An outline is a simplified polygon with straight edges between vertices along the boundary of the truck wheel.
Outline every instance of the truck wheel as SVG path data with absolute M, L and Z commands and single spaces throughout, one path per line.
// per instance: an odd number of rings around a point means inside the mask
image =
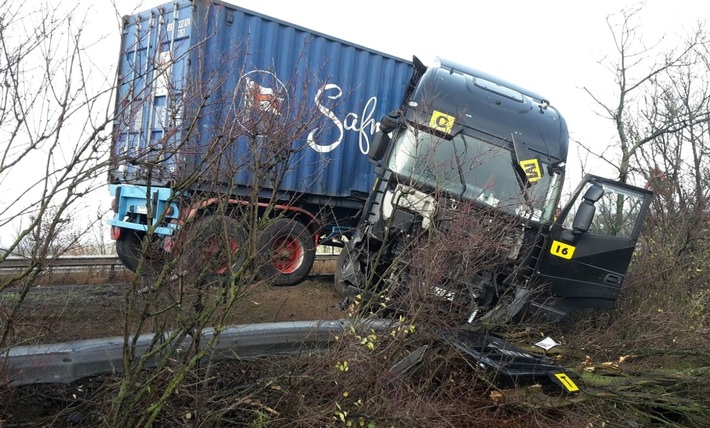
M 336 265 L 334 283 L 334 287 L 337 293 L 344 297 L 348 297 L 348 286 L 354 286 L 360 289 L 364 287 L 365 279 L 360 259 L 361 251 L 356 245 L 354 241 L 348 241 L 342 249 Z
M 310 273 L 315 259 L 315 243 L 311 234 L 304 225 L 295 220 L 282 218 L 274 221 L 260 232 L 257 243 L 260 261 L 260 272 L 263 277 L 271 279 L 274 285 L 285 286 L 298 284 Z
M 208 215 L 186 226 L 181 242 L 183 248 L 181 265 L 187 279 L 196 286 L 215 284 L 222 284 L 230 272 L 238 272 L 246 260 L 246 245 L 247 235 L 243 228 L 236 219 L 221 215 Z
M 125 267 L 135 273 L 137 269 L 141 255 L 142 241 L 146 237 L 145 233 L 130 229 L 122 229 L 118 239 L 116 241 L 116 249 L 118 257 Z M 145 256 L 142 273 L 147 274 L 155 274 L 159 273 L 163 266 L 165 257 L 162 249 L 157 246 L 149 245 L 148 252 Z

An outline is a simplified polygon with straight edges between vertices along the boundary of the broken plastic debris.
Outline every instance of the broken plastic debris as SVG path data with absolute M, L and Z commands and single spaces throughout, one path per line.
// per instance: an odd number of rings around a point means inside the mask
M 539 347 L 547 351 L 555 346 L 560 345 L 550 337 L 546 337 L 546 338 L 536 343 L 535 342 L 535 346 Z

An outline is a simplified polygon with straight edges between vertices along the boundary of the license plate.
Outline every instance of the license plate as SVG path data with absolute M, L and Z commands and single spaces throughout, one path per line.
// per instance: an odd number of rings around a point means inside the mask
M 453 301 L 455 294 L 454 292 L 441 288 L 437 286 L 433 286 L 432 291 L 435 295 L 439 297 L 443 297 L 449 301 Z

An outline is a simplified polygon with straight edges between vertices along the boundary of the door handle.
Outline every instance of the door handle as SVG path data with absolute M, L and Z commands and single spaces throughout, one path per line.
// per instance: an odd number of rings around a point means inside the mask
M 623 279 L 623 276 L 617 274 L 609 273 L 604 277 L 603 282 L 606 284 L 616 286 L 620 286 Z

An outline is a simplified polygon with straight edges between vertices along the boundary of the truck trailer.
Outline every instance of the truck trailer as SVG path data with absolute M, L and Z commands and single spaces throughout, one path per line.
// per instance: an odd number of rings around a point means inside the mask
M 123 19 L 109 187 L 115 214 L 109 222 L 119 258 L 130 269 L 136 271 L 144 254 L 144 268 L 159 269 L 165 259 L 192 240 L 204 246 L 204 234 L 226 224 L 235 248 L 249 235 L 257 242 L 263 270 L 278 285 L 298 284 L 311 270 L 317 245 L 339 245 L 339 238 L 355 227 L 376 175 L 366 155 L 378 126 L 376 119 L 399 107 L 413 71 L 411 62 L 219 1 L 197 0 L 169 3 Z M 240 221 L 247 211 L 260 221 Z M 191 229 L 184 239 L 178 239 L 180 229 Z M 188 264 L 201 263 L 200 257 L 192 257 Z

